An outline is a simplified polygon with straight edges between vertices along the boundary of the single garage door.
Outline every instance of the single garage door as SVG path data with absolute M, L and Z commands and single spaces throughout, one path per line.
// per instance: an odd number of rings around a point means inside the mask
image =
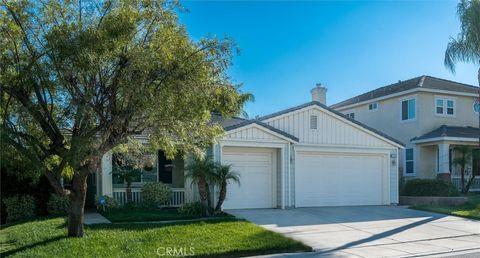
M 298 152 L 295 165 L 295 198 L 297 207 L 333 206 L 362 205 L 380 205 L 384 204 L 385 186 L 386 182 L 382 155 L 335 153 L 309 152 Z
M 222 208 L 227 209 L 269 208 L 275 207 L 275 194 L 274 189 L 276 188 L 275 177 L 275 153 L 274 149 L 264 148 L 227 147 L 226 147 L 223 148 L 222 164 L 231 164 L 234 171 L 240 173 L 240 186 L 234 183 L 227 186 L 227 196 Z

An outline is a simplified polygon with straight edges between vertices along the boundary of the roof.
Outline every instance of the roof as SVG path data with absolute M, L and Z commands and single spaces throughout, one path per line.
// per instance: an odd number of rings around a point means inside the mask
M 421 136 L 411 139 L 411 141 L 415 141 L 431 139 L 438 138 L 448 137 L 463 138 L 467 138 L 478 139 L 480 134 L 480 128 L 470 127 L 451 126 L 443 125 L 438 128 Z
M 258 120 L 254 119 L 255 120 L 245 120 L 244 122 L 233 125 L 226 127 L 224 127 L 225 131 L 229 131 L 246 126 L 252 124 L 256 124 L 268 129 L 269 130 L 279 134 L 288 138 L 296 142 L 300 141 L 299 140 L 298 138 L 294 136 L 276 128 Z
M 224 128 L 239 124 L 249 120 L 237 117 L 227 118 L 227 119 L 218 114 L 212 113 L 211 116 L 211 121 L 212 123 L 216 123 L 220 125 Z
M 423 75 L 418 77 L 388 85 L 351 98 L 333 105 L 330 107 L 334 108 L 338 108 L 386 96 L 417 88 L 424 88 L 456 92 L 479 94 L 479 87 L 434 77 L 430 76 Z
M 259 118 L 257 119 L 262 121 L 275 117 L 302 109 L 306 107 L 313 106 L 317 106 L 345 119 L 378 135 L 402 146 L 405 146 L 405 144 L 398 140 L 386 134 L 366 125 L 343 114 L 317 101 L 313 101 L 304 104 L 287 109 L 268 115 Z

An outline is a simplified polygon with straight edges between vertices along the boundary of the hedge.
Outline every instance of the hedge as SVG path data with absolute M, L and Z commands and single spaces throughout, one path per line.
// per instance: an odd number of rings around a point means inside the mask
M 450 182 L 438 179 L 412 179 L 406 181 L 403 187 L 401 194 L 403 196 L 447 196 L 445 197 L 454 196 L 458 196 L 459 192 L 454 185 Z

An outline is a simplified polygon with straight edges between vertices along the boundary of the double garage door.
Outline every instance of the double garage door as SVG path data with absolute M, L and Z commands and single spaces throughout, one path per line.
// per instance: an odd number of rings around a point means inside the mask
M 357 205 L 379 205 L 386 204 L 386 172 L 385 157 L 379 154 L 375 155 L 364 153 L 351 154 L 345 153 L 304 152 L 296 152 L 295 165 L 294 191 L 293 199 L 294 197 L 296 207 L 338 206 Z M 224 147 L 222 158 L 223 164 L 231 164 L 234 170 L 240 174 L 240 186 L 233 184 L 228 184 L 227 197 L 224 205 L 224 209 L 274 208 L 281 205 L 275 197 L 281 193 L 281 184 L 276 182 L 281 173 L 277 168 L 276 149 L 262 148 Z M 285 195 L 289 191 L 285 189 Z

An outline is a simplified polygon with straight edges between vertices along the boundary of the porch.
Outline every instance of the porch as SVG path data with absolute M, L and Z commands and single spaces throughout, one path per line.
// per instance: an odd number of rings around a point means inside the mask
M 418 154 L 417 158 L 419 161 L 417 167 L 418 172 L 417 176 L 426 178 L 433 177 L 442 178 L 451 181 L 457 188 L 461 189 L 461 168 L 459 164 L 455 164 L 455 160 L 461 156 L 461 148 L 467 146 L 477 148 L 478 144 L 478 138 L 480 132 L 478 128 L 466 127 L 441 126 L 441 127 L 420 137 L 412 139 L 412 143 L 416 143 Z M 475 178 L 471 184 L 470 191 L 475 192 L 480 191 L 480 157 L 470 154 L 465 165 L 465 184 L 475 174 Z
M 162 207 L 179 207 L 190 199 L 189 195 L 185 185 L 185 176 L 184 161 L 182 157 L 178 156 L 171 160 L 167 159 L 163 152 L 160 150 L 150 156 L 153 161 L 153 167 L 149 168 L 148 171 L 144 169 L 135 177 L 131 183 L 132 198 L 132 202 L 137 204 L 142 202 L 142 186 L 149 182 L 160 182 L 169 186 L 172 192 L 170 200 L 165 203 Z M 127 183 L 123 177 L 113 172 L 118 164 L 115 154 L 106 153 L 103 158 L 101 182 L 97 191 L 100 195 L 106 195 L 115 198 L 123 207 L 127 202 Z

